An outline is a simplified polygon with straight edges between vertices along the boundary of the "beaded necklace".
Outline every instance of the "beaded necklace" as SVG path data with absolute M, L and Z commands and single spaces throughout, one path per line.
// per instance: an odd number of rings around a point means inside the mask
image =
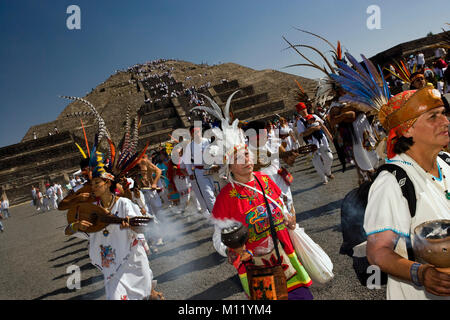
M 437 161 L 436 165 L 437 164 L 439 174 L 439 178 L 433 176 L 432 174 L 425 170 L 419 165 L 417 166 L 420 168 L 431 178 L 433 182 L 439 181 L 443 181 L 444 187 L 444 194 L 447 200 L 450 200 L 450 193 L 447 184 L 446 176 L 443 173 Z M 386 163 L 399 162 L 415 167 L 413 163 L 403 160 L 391 160 L 387 159 Z

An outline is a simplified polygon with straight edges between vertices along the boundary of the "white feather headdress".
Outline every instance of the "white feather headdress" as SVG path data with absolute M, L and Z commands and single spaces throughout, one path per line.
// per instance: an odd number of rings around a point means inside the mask
M 214 143 L 216 147 L 210 149 L 215 153 L 216 158 L 221 155 L 222 163 L 214 163 L 222 166 L 219 172 L 219 175 L 224 176 L 231 181 L 232 181 L 230 174 L 229 165 L 233 163 L 235 154 L 246 147 L 245 137 L 243 131 L 238 127 L 239 119 L 231 119 L 230 114 L 230 107 L 232 98 L 239 90 L 232 93 L 228 98 L 223 112 L 214 100 L 207 96 L 202 94 L 201 95 L 207 99 L 212 107 L 202 106 L 195 107 L 191 110 L 199 110 L 207 112 L 221 121 L 221 130 L 217 128 L 213 129 L 214 135 L 216 136 L 216 140 Z

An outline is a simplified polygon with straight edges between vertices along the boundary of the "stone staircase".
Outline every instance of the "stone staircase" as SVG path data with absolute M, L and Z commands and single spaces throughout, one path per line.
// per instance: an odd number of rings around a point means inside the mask
M 27 201 L 31 201 L 31 185 L 39 187 L 41 191 L 45 191 L 45 183 L 56 181 L 62 185 L 66 184 L 70 175 L 79 169 L 80 153 L 74 143 L 76 140 L 68 130 L 57 134 L 23 142 L 5 147 L 0 149 L 0 184 L 3 190 L 7 195 L 12 205 Z
M 257 93 L 253 85 L 247 85 L 241 87 L 238 80 L 233 80 L 213 86 L 208 89 L 210 95 L 218 105 L 224 107 L 225 104 L 229 96 L 238 89 L 240 91 L 234 95 L 230 107 L 231 111 L 235 117 L 242 121 L 260 120 L 265 121 L 275 118 L 276 114 L 285 117 L 289 117 L 294 114 L 294 108 L 286 108 L 284 101 L 277 99 L 271 99 L 270 93 L 266 92 Z

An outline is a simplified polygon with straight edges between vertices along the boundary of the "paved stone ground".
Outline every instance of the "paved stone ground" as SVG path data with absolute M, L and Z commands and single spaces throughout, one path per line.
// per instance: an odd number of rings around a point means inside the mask
M 74 237 L 67 237 L 62 233 L 66 224 L 65 212 L 53 211 L 37 214 L 31 205 L 27 204 L 11 208 L 12 218 L 3 221 L 6 231 L 0 234 L 0 299 L 49 299 L 53 300 L 70 299 L 104 299 L 103 278 L 100 272 L 90 264 L 87 250 L 88 242 Z M 228 300 L 245 299 L 235 270 L 226 260 L 215 252 L 211 240 L 213 228 L 201 215 L 191 214 L 189 219 L 168 211 L 166 215 L 168 228 L 166 232 L 169 236 L 159 252 L 150 255 L 150 265 L 158 282 L 157 290 L 162 291 L 168 300 Z M 342 239 L 340 228 L 340 204 L 345 194 L 357 185 L 357 176 L 354 167 L 343 174 L 335 153 L 333 172 L 336 178 L 327 185 L 322 185 L 310 161 L 305 158 L 299 159 L 290 170 L 295 178 L 292 188 L 298 223 L 329 255 L 334 264 L 335 279 L 324 285 L 313 285 L 311 289 L 316 300 L 385 300 L 385 287 L 379 290 L 370 290 L 360 285 L 353 271 L 350 257 L 338 254 Z M 68 290 L 66 283 L 70 275 L 69 266 L 77 265 L 81 271 L 81 289 Z

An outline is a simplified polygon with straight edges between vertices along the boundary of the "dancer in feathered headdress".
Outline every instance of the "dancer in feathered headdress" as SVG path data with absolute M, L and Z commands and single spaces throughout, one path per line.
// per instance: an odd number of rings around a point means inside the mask
M 388 103 L 391 95 L 389 88 L 384 78 L 380 67 L 376 68 L 371 61 L 367 59 L 364 55 L 361 55 L 365 68 L 347 51 L 346 56 L 352 67 L 342 62 L 337 62 L 338 68 L 336 68 L 338 75 L 330 75 L 344 90 L 345 94 L 339 98 L 339 102 L 350 105 L 355 111 L 355 121 L 353 121 L 353 153 L 355 162 L 358 168 L 360 183 L 371 178 L 366 172 L 373 172 L 378 167 L 379 157 L 376 150 L 381 140 L 373 126 L 368 121 L 366 114 L 377 116 L 381 108 Z
M 274 254 L 270 252 L 274 246 L 279 259 L 282 253 L 284 262 L 292 271 L 285 275 L 288 280 L 284 292 L 291 291 L 303 286 L 299 294 L 302 299 L 311 299 L 312 297 L 307 288 L 312 282 L 296 255 L 289 238 L 285 224 L 289 224 L 290 228 L 295 228 L 295 216 L 289 218 L 283 203 L 283 195 L 277 184 L 266 175 L 260 172 L 255 172 L 250 151 L 247 147 L 243 131 L 238 127 L 239 119 L 230 119 L 228 111 L 234 92 L 227 100 L 224 113 L 212 99 L 206 97 L 212 108 L 202 106 L 196 108 L 208 112 L 221 120 L 221 129 L 216 140 L 222 151 L 222 171 L 230 183 L 226 184 L 221 190 L 214 205 L 212 212 L 212 220 L 215 226 L 215 231 L 213 237 L 214 246 L 219 253 L 228 257 L 237 270 L 246 294 L 250 296 L 252 291 L 247 280 L 247 273 L 243 261 L 248 260 L 249 264 L 261 265 L 266 258 L 268 261 L 276 259 Z M 244 235 L 242 242 L 230 243 L 226 241 L 228 248 L 221 241 L 221 229 L 226 229 L 235 226 L 243 227 L 238 231 Z M 271 244 L 270 228 L 267 218 L 273 219 L 277 229 L 278 238 L 274 238 L 274 245 Z M 250 261 L 252 254 L 256 261 Z M 268 206 L 266 200 L 271 202 Z
M 223 161 L 221 164 L 220 175 L 226 177 L 228 181 L 232 182 L 229 169 L 229 165 L 234 161 L 234 155 L 246 148 L 245 138 L 243 132 L 239 127 L 239 119 L 232 119 L 230 113 L 230 107 L 232 98 L 239 90 L 232 93 L 228 98 L 225 105 L 224 111 L 220 108 L 214 100 L 207 96 L 202 94 L 210 103 L 212 107 L 201 106 L 195 107 L 191 110 L 199 110 L 207 112 L 216 118 L 221 121 L 221 129 L 216 128 L 212 129 L 215 134 L 217 139 L 215 145 L 219 147 L 216 152 L 216 156 L 220 154 Z
M 137 115 L 134 119 L 134 123 L 133 132 L 131 129 L 130 106 L 127 107 L 126 118 L 126 125 L 122 144 L 119 150 L 112 140 L 109 131 L 106 126 L 105 122 L 93 104 L 86 100 L 78 97 L 62 96 L 64 98 L 81 102 L 89 107 L 90 112 L 76 112 L 67 116 L 93 116 L 98 126 L 98 132 L 95 136 L 89 159 L 89 165 L 93 170 L 93 174 L 100 176 L 104 175 L 107 176 L 117 183 L 134 167 L 136 166 L 145 154 L 149 144 L 149 142 L 138 152 L 137 148 L 138 144 L 138 131 L 140 124 L 140 120 Z M 109 146 L 107 156 L 98 151 L 99 145 L 105 137 Z M 85 135 L 86 143 L 87 145 L 87 140 Z

